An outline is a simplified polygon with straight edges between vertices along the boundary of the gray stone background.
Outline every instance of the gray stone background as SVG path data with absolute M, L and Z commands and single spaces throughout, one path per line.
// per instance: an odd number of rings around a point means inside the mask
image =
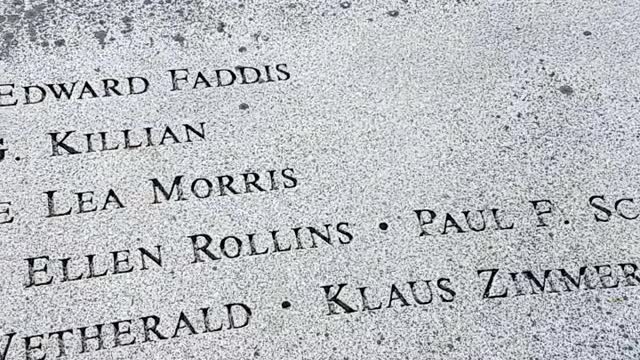
M 180 311 L 242 299 L 258 308 L 250 326 L 242 330 L 70 356 L 82 359 L 638 359 L 640 297 L 634 288 L 484 301 L 475 269 L 495 267 L 512 271 L 638 261 L 637 221 L 612 222 L 596 227 L 586 201 L 591 194 L 636 197 L 640 178 L 638 110 L 640 5 L 633 1 L 311 1 L 6 1 L 0 7 L 0 80 L 22 84 L 143 75 L 153 82 L 148 94 L 133 97 L 56 103 L 0 109 L 0 132 L 24 160 L 0 163 L 0 195 L 15 202 L 16 223 L 0 227 L 0 330 L 31 334 L 151 314 L 171 316 Z M 350 246 L 221 263 L 217 267 L 188 265 L 188 234 L 205 231 L 222 235 L 340 221 L 354 222 L 357 238 Z M 34 290 L 25 288 L 24 258 L 39 255 L 82 255 L 159 244 L 167 249 L 167 271 L 141 273 Z M 301 185 L 293 191 L 149 207 L 147 178 L 162 176 L 211 176 L 286 167 L 296 168 Z M 177 124 L 209 120 L 210 142 L 145 150 L 50 158 L 46 131 L 69 129 L 92 131 Z M 342 282 L 371 286 L 450 276 L 458 293 L 454 304 L 328 317 L 320 285 Z M 527 199 L 552 198 L 572 223 L 538 231 L 529 223 L 512 231 L 419 239 L 412 209 L 432 208 L 445 212 L 496 206 L 516 213 L 529 211 Z M 169 93 L 167 69 L 187 67 L 193 70 L 287 63 L 293 79 L 266 85 Z M 42 191 L 105 189 L 111 187 L 130 193 L 125 210 L 45 220 Z M 391 224 L 386 234 L 376 228 L 381 220 Z M 294 304 L 287 312 L 279 307 L 285 298 Z

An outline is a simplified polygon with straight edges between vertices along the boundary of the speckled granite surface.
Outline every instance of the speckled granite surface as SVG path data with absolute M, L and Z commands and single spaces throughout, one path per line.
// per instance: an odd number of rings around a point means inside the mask
M 0 284 L 0 359 L 530 359 L 635 359 L 640 357 L 638 224 L 640 167 L 638 3 L 630 1 L 311 1 L 210 1 L 156 0 L 112 1 L 10 0 L 0 4 Z

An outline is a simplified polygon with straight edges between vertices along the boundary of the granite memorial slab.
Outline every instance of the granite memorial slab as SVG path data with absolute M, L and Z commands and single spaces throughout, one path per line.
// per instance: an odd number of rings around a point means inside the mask
M 0 10 L 0 360 L 28 359 L 312 359 L 486 359 L 640 359 L 640 188 L 640 37 L 640 3 L 629 1 L 509 1 L 467 0 L 338 1 L 150 0 L 118 1 L 6 0 Z

